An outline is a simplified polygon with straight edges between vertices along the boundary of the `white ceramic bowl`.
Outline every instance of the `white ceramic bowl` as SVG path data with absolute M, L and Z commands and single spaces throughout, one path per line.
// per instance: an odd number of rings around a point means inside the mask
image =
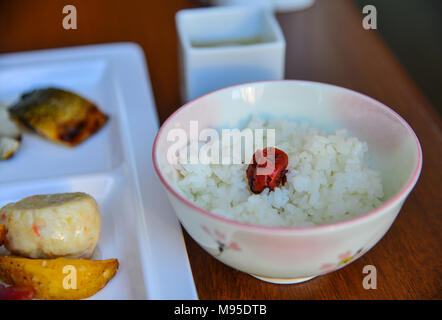
M 281 80 L 250 83 L 229 87 L 208 94 L 186 104 L 169 117 L 159 130 L 153 148 L 154 166 L 181 223 L 194 240 L 217 259 L 232 267 L 267 281 L 279 283 L 295 283 L 338 269 L 359 257 L 375 245 L 389 229 L 419 177 L 422 165 L 422 152 L 418 139 L 408 124 L 395 112 L 378 101 L 353 91 L 332 85 L 302 81 Z M 375 167 L 381 171 L 385 196 L 385 202 L 377 209 L 351 219 L 335 223 L 309 227 L 295 227 L 281 228 L 250 225 L 229 220 L 201 209 L 182 197 L 169 182 L 164 170 L 170 165 L 166 159 L 166 153 L 172 142 L 167 141 L 167 133 L 174 128 L 188 129 L 189 120 L 198 120 L 200 129 L 207 127 L 214 128 L 238 126 L 254 112 L 274 118 L 287 118 L 295 120 L 308 120 L 312 125 L 328 130 L 344 127 L 353 135 L 366 142 Z

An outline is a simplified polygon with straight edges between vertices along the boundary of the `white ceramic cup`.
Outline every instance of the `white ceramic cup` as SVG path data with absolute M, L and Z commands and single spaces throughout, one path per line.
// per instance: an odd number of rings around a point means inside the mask
M 274 0 L 212 0 L 209 2 L 213 5 L 220 5 L 218 6 L 228 5 L 257 6 L 267 7 L 273 9 L 274 7 Z
M 306 9 L 314 4 L 315 0 L 211 0 L 210 3 L 214 5 L 238 5 L 257 6 L 266 7 L 280 12 L 289 11 L 294 11 Z
M 179 40 L 180 73 L 181 81 L 181 96 L 184 103 L 204 94 L 223 87 L 246 82 L 264 80 L 278 80 L 284 78 L 285 51 L 285 41 L 280 27 L 271 11 L 257 7 L 242 7 L 231 6 L 180 10 L 175 17 Z M 235 43 L 249 40 L 253 38 L 257 41 L 245 45 Z M 232 42 L 227 45 L 219 45 L 211 46 L 211 44 Z

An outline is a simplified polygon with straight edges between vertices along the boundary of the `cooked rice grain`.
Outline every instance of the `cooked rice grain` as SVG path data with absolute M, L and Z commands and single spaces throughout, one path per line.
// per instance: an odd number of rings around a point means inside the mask
M 260 194 L 254 194 L 250 191 L 246 174 L 247 164 L 233 164 L 229 165 L 213 164 L 209 165 L 197 164 L 177 164 L 176 169 L 180 174 L 170 175 L 174 185 L 184 197 L 204 209 L 233 220 L 251 224 L 270 226 L 307 226 L 328 223 L 343 220 L 360 215 L 379 206 L 383 197 L 383 191 L 380 173 L 368 167 L 367 160 L 367 144 L 350 135 L 343 129 L 336 130 L 333 134 L 328 134 L 308 125 L 285 120 L 266 120 L 253 116 L 246 128 L 276 129 L 276 147 L 287 153 L 289 160 L 286 184 L 271 192 L 267 189 Z

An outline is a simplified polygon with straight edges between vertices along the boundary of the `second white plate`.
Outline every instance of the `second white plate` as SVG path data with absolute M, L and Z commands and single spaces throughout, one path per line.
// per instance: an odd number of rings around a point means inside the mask
M 12 159 L 0 162 L 0 206 L 17 201 L 24 197 L 37 194 L 80 191 L 91 194 L 98 202 L 102 216 L 102 229 L 98 246 L 98 254 L 101 259 L 119 258 L 120 267 L 114 279 L 92 299 L 197 299 L 197 296 L 180 226 L 153 169 L 151 157 L 152 144 L 158 128 L 158 122 L 143 52 L 141 48 L 130 42 L 0 55 L 0 102 L 10 103 L 19 98 L 20 94 L 33 89 L 52 86 L 68 89 L 86 97 L 97 104 L 101 110 L 110 115 L 110 120 L 102 130 L 80 145 L 71 149 L 55 144 L 29 133 L 23 134 L 22 145 Z

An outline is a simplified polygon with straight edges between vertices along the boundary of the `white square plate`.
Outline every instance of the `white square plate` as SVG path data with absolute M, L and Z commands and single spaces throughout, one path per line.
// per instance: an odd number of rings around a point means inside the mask
M 13 103 L 23 93 L 32 89 L 54 86 L 73 91 L 95 102 L 103 112 L 109 115 L 110 119 L 104 128 L 80 145 L 71 149 L 53 143 L 34 134 L 25 132 L 22 138 L 22 143 L 16 154 L 9 160 L 0 162 L 0 206 L 17 201 L 24 197 L 37 194 L 82 191 L 90 194 L 97 200 L 102 216 L 102 227 L 97 251 L 99 259 L 118 258 L 120 266 L 116 276 L 92 299 L 197 299 L 196 292 L 180 226 L 153 169 L 151 152 L 154 138 L 158 128 L 158 122 L 143 52 L 135 43 L 118 43 L 0 55 L 0 103 Z

